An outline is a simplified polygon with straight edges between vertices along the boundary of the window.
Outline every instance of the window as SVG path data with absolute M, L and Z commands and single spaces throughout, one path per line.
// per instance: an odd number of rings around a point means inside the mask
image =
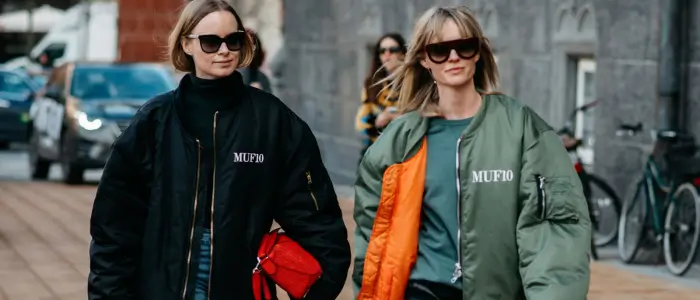
M 8 73 L 0 73 L 0 92 L 16 94 L 26 94 L 31 93 L 32 89 L 27 83 L 24 78 L 16 74 Z
M 157 67 L 135 66 L 122 66 L 116 65 L 110 66 L 79 67 L 75 69 L 71 83 L 70 94 L 82 100 L 103 99 L 147 99 L 168 91 L 174 88 L 172 78 L 166 69 Z
M 65 43 L 54 43 L 49 45 L 43 50 L 42 54 L 46 54 L 47 56 L 47 60 L 46 64 L 50 66 L 53 66 L 55 60 L 61 58 L 65 55 L 66 45 Z
M 577 65 L 576 88 L 576 107 L 580 107 L 591 102 L 595 101 L 595 80 L 596 62 L 591 59 L 580 59 Z M 595 136 L 594 135 L 594 128 L 595 122 L 593 113 L 594 107 L 584 112 L 578 112 L 576 117 L 575 132 L 576 138 L 581 139 L 583 143 L 579 150 L 579 154 L 583 163 L 589 166 L 593 164 L 594 158 L 593 148 Z

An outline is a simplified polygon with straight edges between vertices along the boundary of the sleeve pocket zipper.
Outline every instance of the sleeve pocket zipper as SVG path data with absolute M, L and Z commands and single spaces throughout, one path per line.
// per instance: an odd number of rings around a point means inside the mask
M 548 220 L 555 221 L 578 222 L 579 219 L 574 210 L 561 202 L 554 202 L 550 205 L 546 187 L 548 184 L 547 178 L 536 173 L 535 178 L 537 193 L 537 214 L 540 221 Z M 549 181 L 550 184 L 556 181 L 556 177 L 553 181 Z M 552 193 L 552 190 L 548 191 Z
M 312 178 L 310 172 L 311 171 L 306 171 L 306 175 L 308 190 L 311 196 L 314 203 L 315 207 L 317 211 L 320 210 L 319 207 L 317 199 L 313 191 L 312 186 Z
M 537 187 L 537 199 L 539 216 L 540 220 L 544 220 L 547 212 L 547 195 L 545 189 L 545 184 L 546 178 L 540 175 L 536 174 L 535 179 Z

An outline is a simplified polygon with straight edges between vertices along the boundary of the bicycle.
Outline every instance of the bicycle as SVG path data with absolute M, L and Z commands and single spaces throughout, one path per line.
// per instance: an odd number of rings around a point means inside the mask
M 650 242 L 657 247 L 662 242 L 665 263 L 670 272 L 678 277 L 684 275 L 694 263 L 700 243 L 700 197 L 697 190 L 700 185 L 700 158 L 696 154 L 698 147 L 693 136 L 675 131 L 665 130 L 656 132 L 651 130 L 653 145 L 651 152 L 645 157 L 644 169 L 639 179 L 633 181 L 627 191 L 620 220 L 618 246 L 620 256 L 624 263 L 631 263 L 637 254 L 643 242 Z M 621 124 L 617 136 L 625 135 L 633 136 L 642 131 L 642 123 L 635 125 Z M 675 246 L 671 239 L 689 233 L 690 241 L 688 245 Z M 676 213 L 695 213 L 694 219 L 685 220 Z M 687 248 L 689 250 L 687 256 L 679 261 L 676 254 Z M 690 196 L 689 201 L 693 208 L 678 208 L 684 204 L 688 204 L 687 198 L 682 196 Z
M 571 112 L 564 126 L 558 132 L 562 138 L 566 149 L 569 153 L 576 171 L 582 183 L 584 194 L 587 200 L 594 233 L 592 241 L 592 257 L 597 260 L 597 247 L 605 246 L 613 242 L 617 236 L 621 205 L 621 201 L 614 189 L 609 185 L 600 177 L 586 170 L 578 151 L 579 147 L 583 145 L 583 140 L 574 138 L 573 121 L 579 112 L 584 113 L 598 104 L 598 101 L 594 101 L 575 109 Z

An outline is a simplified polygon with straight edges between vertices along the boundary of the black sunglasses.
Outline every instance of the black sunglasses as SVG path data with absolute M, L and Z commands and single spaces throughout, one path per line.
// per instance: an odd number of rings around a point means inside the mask
M 222 43 L 225 43 L 228 50 L 231 51 L 239 51 L 242 47 L 245 42 L 245 31 L 237 31 L 228 35 L 223 38 L 217 35 L 210 34 L 204 35 L 200 35 L 192 34 L 187 36 L 187 38 L 199 40 L 202 51 L 209 54 L 218 52 L 220 48 Z
M 403 48 L 399 46 L 394 46 L 390 47 L 380 47 L 378 50 L 379 54 L 382 54 L 388 51 L 389 53 L 394 54 L 401 53 L 403 52 Z
M 452 50 L 455 50 L 458 56 L 463 59 L 470 59 L 478 54 L 481 46 L 481 40 L 475 36 L 470 38 L 462 39 L 442 42 L 430 44 L 425 46 L 425 51 L 429 59 L 436 64 L 442 64 L 448 60 Z

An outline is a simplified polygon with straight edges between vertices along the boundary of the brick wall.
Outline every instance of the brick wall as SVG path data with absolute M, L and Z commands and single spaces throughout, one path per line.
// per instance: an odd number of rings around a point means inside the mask
M 170 29 L 177 20 L 179 10 L 184 4 L 186 0 L 119 0 L 118 35 L 119 61 L 132 62 L 155 62 L 164 61 L 165 49 L 167 41 L 167 37 Z

